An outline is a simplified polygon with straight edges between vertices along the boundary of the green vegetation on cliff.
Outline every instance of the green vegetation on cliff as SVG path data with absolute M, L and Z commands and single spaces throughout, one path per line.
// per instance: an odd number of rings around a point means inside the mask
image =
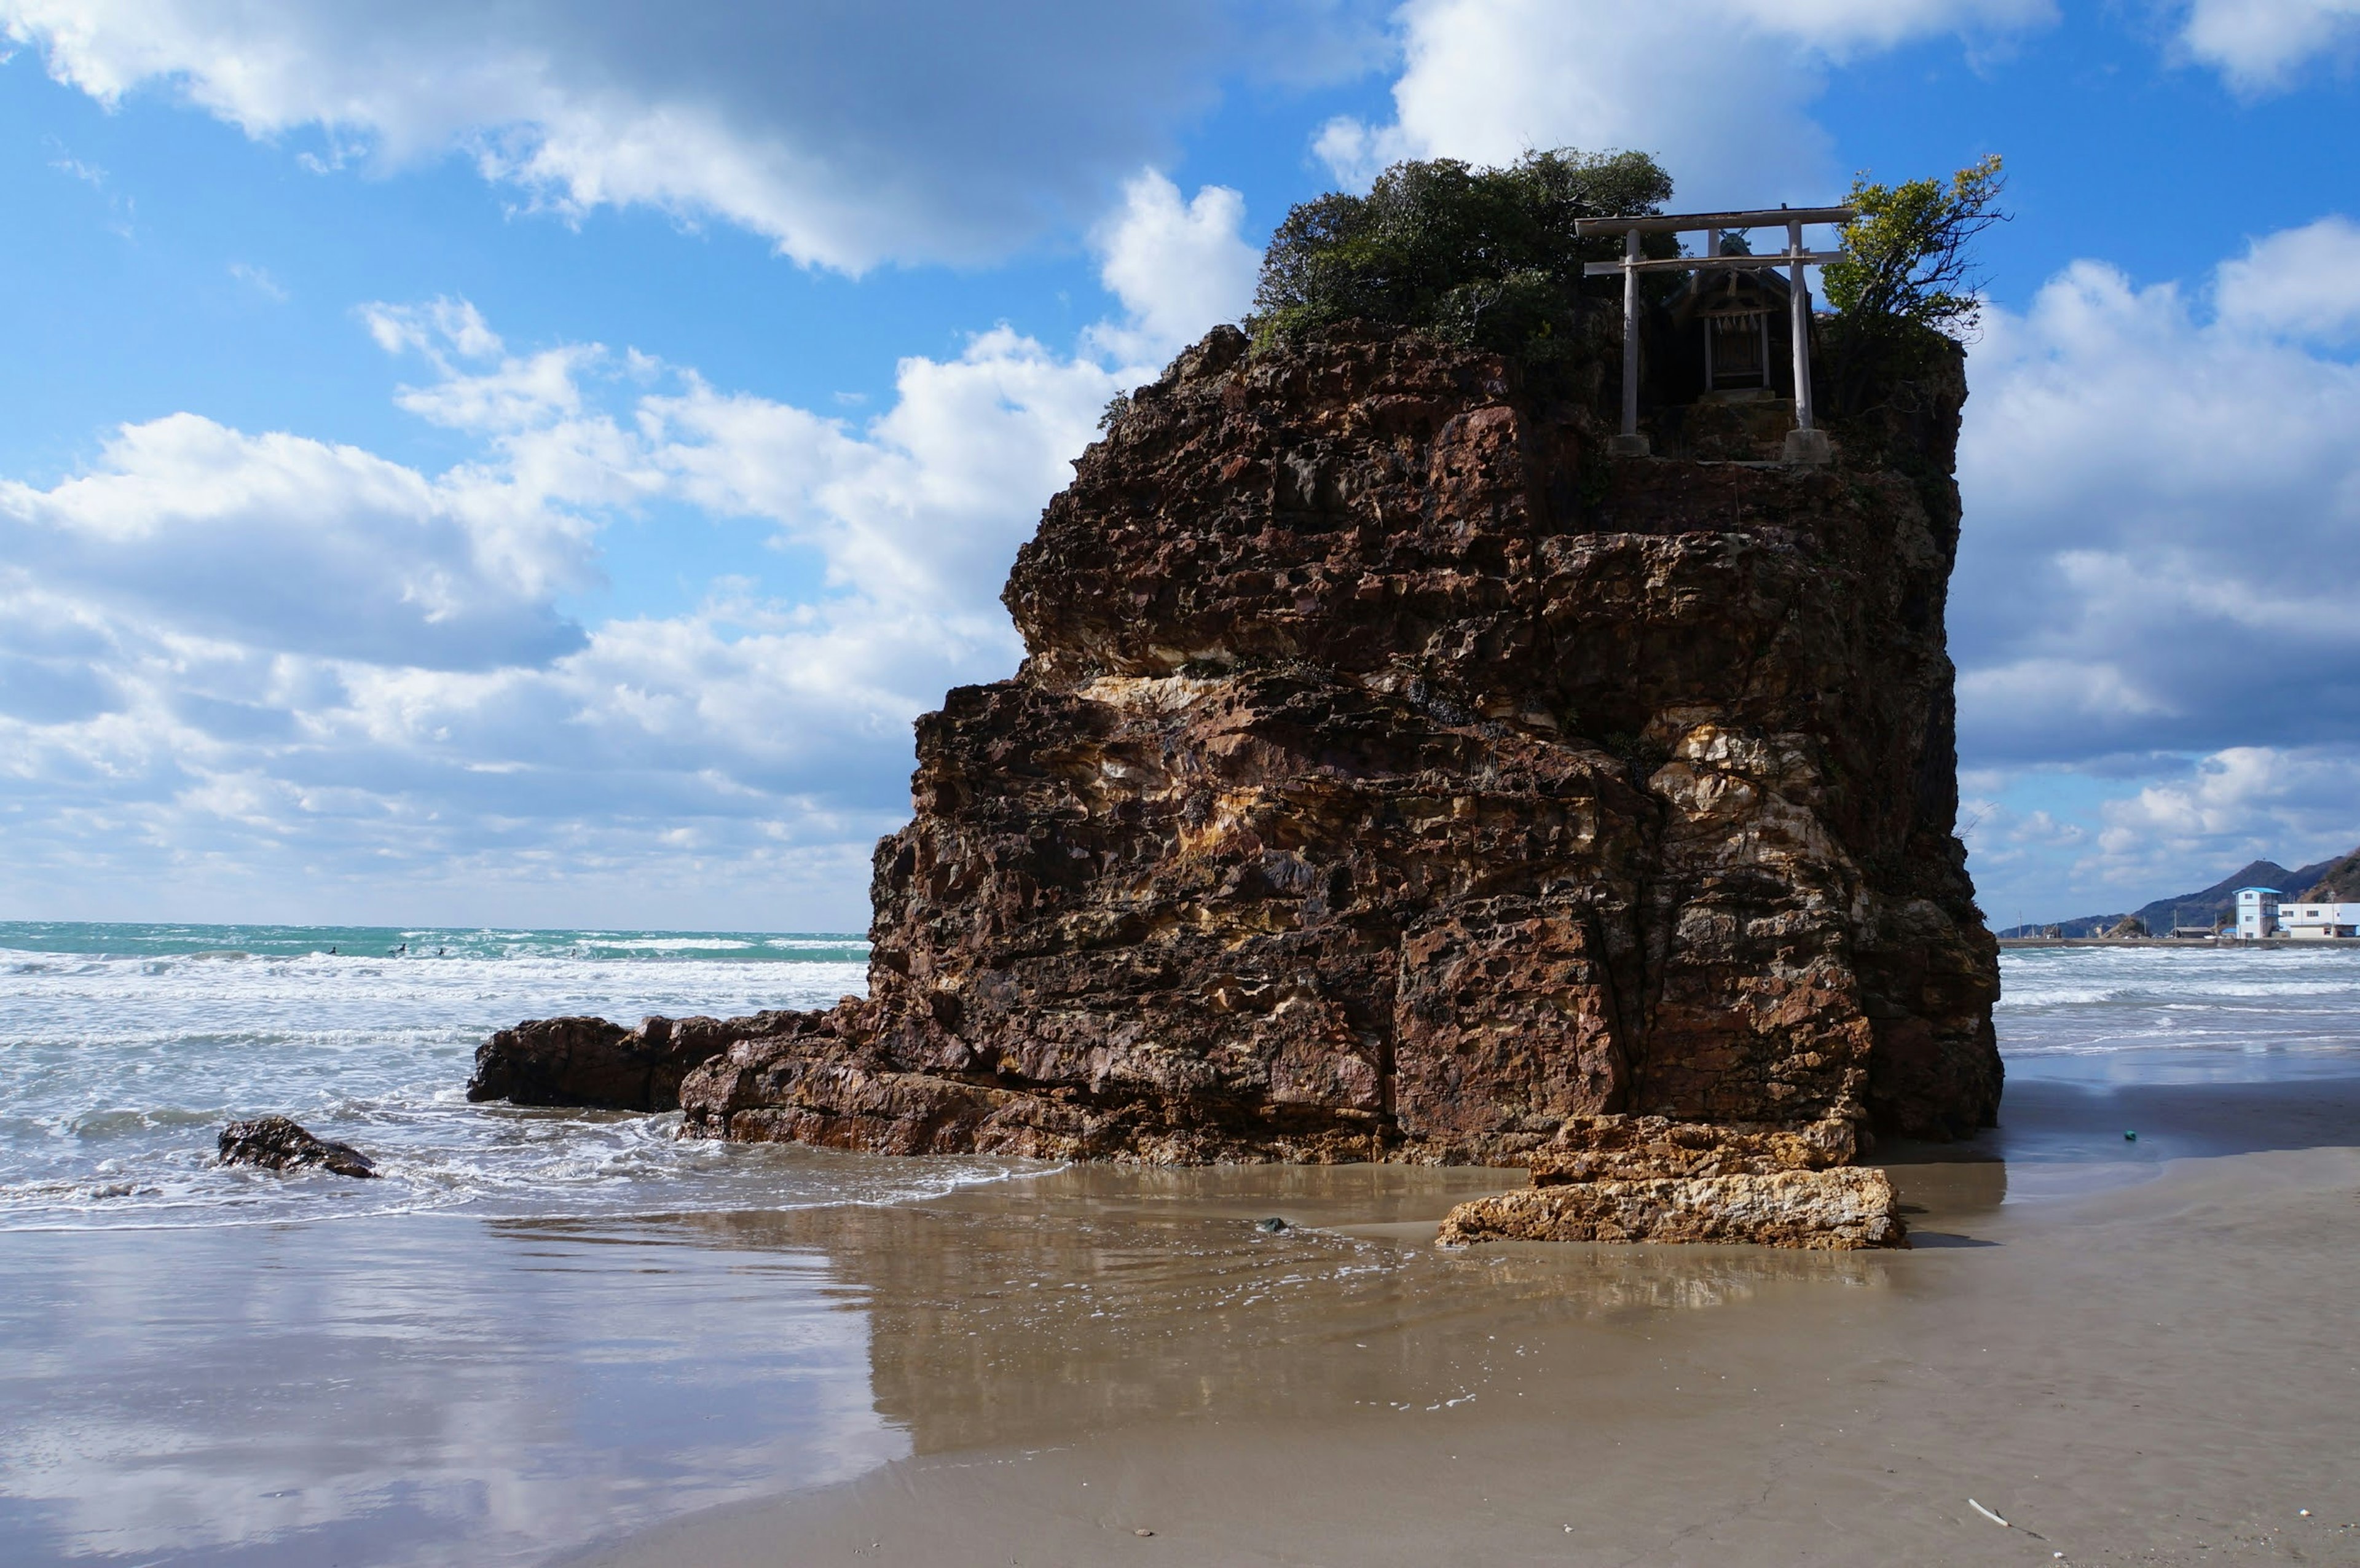
M 1263 343 L 1348 320 L 1424 329 L 1445 340 L 1492 350 L 1536 365 L 1575 352 L 1575 325 L 1583 298 L 1618 299 L 1619 281 L 1584 278 L 1583 265 L 1622 254 L 1617 236 L 1577 234 L 1580 219 L 1660 214 L 1674 188 L 1670 174 L 1644 152 L 1591 154 L 1566 148 L 1531 153 L 1507 168 L 1477 168 L 1458 159 L 1406 160 L 1388 168 L 1364 197 L 1335 191 L 1293 207 L 1266 249 L 1248 330 Z M 1842 339 L 1861 348 L 1910 343 L 1931 332 L 1961 342 L 1972 333 L 1980 308 L 1972 242 L 2005 215 L 1996 206 L 2005 180 L 1995 154 L 1943 180 L 1923 179 L 1889 186 L 1856 178 L 1847 201 L 1861 215 L 1842 231 L 1848 259 L 1825 269 L 1825 290 Z M 1648 234 L 1643 247 L 1651 257 L 1680 254 L 1675 235 Z
M 1967 341 L 1980 319 L 1982 276 L 1972 255 L 1974 239 L 1994 224 L 2007 220 L 1996 204 L 2005 184 L 2001 158 L 1996 153 L 1954 173 L 1947 182 L 1930 177 L 1888 187 L 1857 176 L 1845 202 L 1860 213 L 1841 233 L 1847 260 L 1825 267 L 1823 280 L 1827 300 L 1853 330 L 1928 329 L 1958 341 Z
M 2299 888 L 2290 886 L 2288 890 L 2303 901 L 2326 902 L 2343 902 L 2360 901 L 2360 849 L 2356 849 L 2324 867 L 2309 886 Z
M 1672 191 L 1672 180 L 1653 158 L 1639 153 L 1592 155 L 1561 149 L 1532 153 L 1506 169 L 1479 169 L 1455 159 L 1399 162 L 1380 176 L 1366 197 L 1334 192 L 1294 207 L 1268 246 L 1248 328 L 1263 343 L 1349 319 L 1426 329 L 1439 338 L 1510 354 L 1531 367 L 1578 354 L 1579 300 L 1586 289 L 1611 294 L 1613 280 L 1585 284 L 1583 264 L 1620 254 L 1617 238 L 1576 236 L 1575 223 L 1582 218 L 1660 212 Z M 1677 255 L 1672 236 L 1652 236 L 1651 255 Z

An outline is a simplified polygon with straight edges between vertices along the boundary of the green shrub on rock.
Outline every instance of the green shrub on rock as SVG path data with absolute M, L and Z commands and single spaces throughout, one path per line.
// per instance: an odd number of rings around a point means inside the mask
M 1499 352 L 1536 368 L 1577 354 L 1582 296 L 1614 292 L 1614 280 L 1585 281 L 1582 265 L 1620 254 L 1618 237 L 1576 237 L 1574 223 L 1582 218 L 1660 212 L 1672 190 L 1671 179 L 1650 156 L 1629 152 L 1595 155 L 1560 149 L 1531 153 L 1505 169 L 1479 169 L 1454 158 L 1396 163 L 1379 177 L 1366 196 L 1333 193 L 1296 205 L 1278 228 L 1266 253 L 1248 328 L 1259 343 L 1283 341 L 1317 328 L 1350 320 L 1425 329 L 1438 337 Z M 1649 255 L 1677 254 L 1670 236 L 1650 236 Z

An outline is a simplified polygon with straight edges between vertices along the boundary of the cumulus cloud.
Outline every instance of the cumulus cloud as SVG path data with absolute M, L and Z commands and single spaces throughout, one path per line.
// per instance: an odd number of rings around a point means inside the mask
M 1987 907 L 2005 919 L 2055 919 L 2136 904 L 2210 880 L 2259 856 L 2294 865 L 2348 850 L 2360 834 L 2352 806 L 2360 787 L 2360 634 L 2342 591 L 2360 570 L 2360 372 L 2345 353 L 2355 338 L 2349 219 L 2336 216 L 2257 238 L 2197 286 L 2136 282 L 2113 267 L 2084 260 L 2063 269 L 2020 312 L 1994 308 L 1969 365 L 1972 387 L 1959 468 L 1967 517 L 1950 610 L 1972 864 Z
M 2338 346 L 2360 342 L 2360 225 L 2339 214 L 2253 241 L 2246 254 L 2220 267 L 2215 291 L 2218 320 L 2225 330 L 2243 334 L 2304 340 Z
M 1022 652 L 996 596 L 1009 562 L 1111 396 L 1150 371 L 1058 354 L 1004 328 L 978 334 L 956 358 L 903 360 L 891 408 L 861 425 L 711 387 L 694 373 L 591 343 L 513 352 L 465 300 L 365 307 L 362 324 L 415 376 L 396 398 L 409 411 L 480 442 L 479 454 L 439 475 L 285 431 L 250 435 L 188 412 L 121 430 L 91 471 L 46 488 L 0 483 L 0 787 L 10 811 L 12 858 L 0 897 L 43 909 L 128 885 L 149 909 L 159 886 L 211 914 L 244 898 L 285 913 L 338 919 L 393 884 L 455 916 L 705 921 L 736 897 L 768 900 L 739 923 L 858 924 L 867 846 L 905 811 L 910 721 L 954 684 L 1005 676 Z M 725 579 L 690 613 L 576 626 L 556 606 L 595 578 L 605 520 L 657 503 L 760 522 L 826 561 L 825 591 L 786 604 Z
M 1399 158 L 1447 156 L 1499 165 L 1531 148 L 1571 145 L 1589 150 L 1633 149 L 1655 153 L 1680 181 L 1683 205 L 1706 208 L 1788 200 L 1803 204 L 1832 195 L 1838 177 L 1828 136 L 1809 114 L 1830 65 L 1928 35 L 2014 30 L 2050 20 L 2049 0 L 1681 0 L 1655 5 L 1620 5 L 1595 0 L 1412 0 L 1396 14 L 1405 64 L 1393 88 L 1395 119 L 1375 125 L 1347 116 L 1328 123 L 1314 147 L 1340 180 L 1359 187 Z
M 2360 836 L 2350 805 L 2360 787 L 2360 750 L 2346 746 L 2308 747 L 2232 746 L 2200 757 L 2172 760 L 2168 772 L 2060 811 L 2032 807 L 2024 798 L 2070 781 L 2065 774 L 2006 781 L 1997 798 L 1971 799 L 1962 816 L 1980 900 L 1999 924 L 2049 920 L 2128 909 L 2206 885 L 2259 858 L 2298 867 L 2348 853 Z
M 751 397 L 722 395 L 695 381 L 681 395 L 649 398 L 640 408 L 650 452 L 686 499 L 716 514 L 760 517 L 778 523 L 787 539 L 825 551 L 832 582 L 871 604 L 923 607 L 959 637 L 988 636 L 997 648 L 1013 648 L 995 595 L 1015 549 L 1033 530 L 1039 507 L 1070 475 L 1069 462 L 1092 437 L 1098 414 L 1113 394 L 1151 374 L 1143 365 L 1115 372 L 1087 358 L 1064 359 L 1004 327 L 978 335 L 957 360 L 905 359 L 898 368 L 896 406 L 859 432 L 798 408 Z
M 1127 182 L 1122 207 L 1095 234 L 1103 281 L 1126 308 L 1126 322 L 1097 328 L 1090 335 L 1095 346 L 1120 360 L 1160 363 L 1217 324 L 1240 320 L 1251 303 L 1262 252 L 1242 238 L 1245 204 L 1241 193 L 1227 187 L 1207 186 L 1185 202 L 1176 186 L 1162 173 L 1148 169 Z
M 2360 41 L 2360 0 L 2194 0 L 2188 8 L 2180 38 L 2191 56 L 2218 70 L 2235 90 L 2256 96 L 2288 87 L 2305 65 L 2322 57 L 2347 56 Z
M 464 472 L 436 481 L 364 452 L 285 434 L 249 437 L 193 414 L 180 414 L 119 430 L 94 471 L 44 491 L 0 482 L 0 550 L 13 575 L 195 637 L 234 638 L 273 652 L 411 662 L 445 670 L 550 657 L 579 645 L 582 637 L 550 607 L 554 593 L 581 580 L 587 563 L 585 526 Z
M 2203 758 L 2183 777 L 2146 786 L 2129 797 L 2104 803 L 2095 854 L 2075 867 L 2080 874 L 2119 886 L 2168 886 L 2190 866 L 2232 867 L 2256 858 L 2273 858 L 2291 866 L 2349 852 L 2360 835 L 2352 803 L 2360 794 L 2360 753 L 2351 748 L 2227 747 Z
M 1970 366 L 1974 388 L 1960 462 L 1969 519 L 1953 599 L 1964 748 L 1978 762 L 2070 761 L 2121 752 L 2214 753 L 2234 746 L 2316 746 L 2360 737 L 2360 685 L 2350 679 L 2360 638 L 2341 589 L 2360 569 L 2360 369 L 2320 346 L 2351 333 L 2354 309 L 2334 268 L 2316 270 L 2328 241 L 2350 225 L 2339 218 L 2262 239 L 2216 272 L 2209 309 L 2174 283 L 2141 286 L 2103 264 L 2078 262 L 2046 285 L 2023 314 L 1994 310 Z
M 2049 920 L 2132 908 L 2205 885 L 2258 858 L 2297 867 L 2348 853 L 2360 839 L 2351 803 L 2360 791 L 2360 748 L 2231 746 L 2201 757 L 2150 759 L 2144 780 L 2051 767 L 2017 774 L 1972 769 L 1962 774 L 1961 836 L 1967 841 L 1980 902 L 1998 924 Z
M 633 203 L 746 226 L 802 262 L 856 271 L 886 260 L 973 259 L 1000 253 L 1098 205 L 1124 172 L 1165 155 L 1175 128 L 1208 107 L 1234 60 L 1298 82 L 1360 70 L 1375 33 L 1366 6 L 1310 0 L 1265 6 L 1153 0 L 1116 6 L 1057 0 L 986 6 L 923 0 L 872 5 L 765 5 L 707 0 L 654 8 L 630 0 L 518 0 L 493 8 L 457 0 L 252 0 L 230 7 L 193 0 L 0 0 L 0 27 L 42 52 L 51 74 L 110 103 L 144 86 L 158 85 L 258 137 L 317 134 L 327 151 L 302 155 L 323 169 L 357 158 L 388 166 L 461 150 L 488 177 L 566 213 Z

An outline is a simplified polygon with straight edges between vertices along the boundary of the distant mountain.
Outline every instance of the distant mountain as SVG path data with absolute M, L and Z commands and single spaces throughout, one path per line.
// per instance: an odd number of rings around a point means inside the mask
M 2257 886 L 2275 887 L 2293 898 L 2311 893 L 2323 878 L 2340 872 L 2356 890 L 2339 896 L 2360 901 L 2360 849 L 2352 855 L 2291 870 L 2268 860 L 2256 860 L 2209 887 L 2153 901 L 2128 913 L 2141 920 L 2152 933 L 2167 933 L 2174 925 L 2212 926 L 2223 915 L 2234 920 L 2234 893 L 2242 887 Z M 2099 936 L 2125 917 L 2122 911 L 2054 922 L 2067 937 Z M 2000 937 L 2041 935 L 2046 928 L 2038 923 L 2001 930 Z
M 2329 864 L 2314 884 L 2303 889 L 2289 888 L 2305 901 L 2360 901 L 2360 848 Z

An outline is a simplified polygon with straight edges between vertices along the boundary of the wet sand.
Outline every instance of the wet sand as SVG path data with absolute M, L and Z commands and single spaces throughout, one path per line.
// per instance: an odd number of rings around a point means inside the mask
M 2005 1128 L 1964 1146 L 1884 1150 L 1912 1207 L 1918 1251 L 1826 1256 L 1743 1248 L 1523 1247 L 1437 1254 L 1433 1224 L 1458 1199 L 1522 1181 L 1519 1173 L 1364 1167 L 1144 1172 L 1085 1168 L 974 1187 L 929 1202 L 771 1211 L 500 1219 L 435 1214 L 179 1229 L 0 1233 L 0 1563 L 238 1565 L 992 1563 L 2035 1563 L 2359 1562 L 2360 1081 L 2347 1053 L 2179 1051 L 2012 1062 Z M 750 1148 L 731 1156 L 758 1190 L 770 1164 L 863 1159 Z M 1969 1508 L 1971 1496 L 2021 1527 L 2005 1530 Z
M 1257 1169 L 1169 1173 L 1079 1170 L 912 1207 L 680 1220 L 719 1248 L 824 1251 L 865 1304 L 874 1409 L 909 1450 L 847 1481 L 697 1513 L 567 1561 L 619 1568 L 661 1564 L 1221 1563 L 1249 1564 L 2360 1563 L 2360 1080 L 2335 1070 L 2266 1083 L 2077 1081 L 2070 1062 L 2012 1067 L 2005 1130 L 1963 1146 L 1882 1150 L 1912 1214 L 1916 1251 L 1826 1256 L 1742 1248 L 1498 1247 L 1447 1256 L 1429 1247 L 1433 1223 L 1458 1196 L 1502 1184 L 1499 1173 Z M 1252 1224 L 1273 1214 L 1302 1227 L 1273 1236 Z

